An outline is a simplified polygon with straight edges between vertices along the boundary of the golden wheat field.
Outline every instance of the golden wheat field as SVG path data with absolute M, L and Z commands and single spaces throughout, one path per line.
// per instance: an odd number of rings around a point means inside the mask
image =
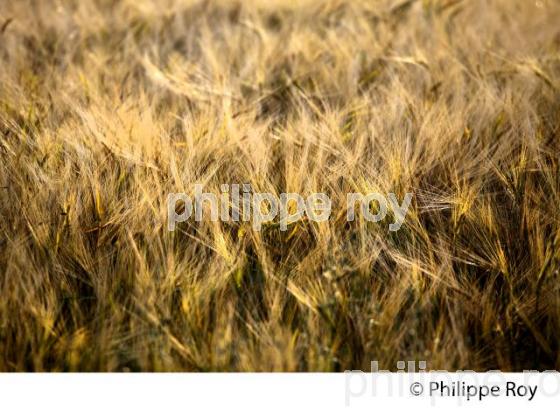
M 551 0 L 319 0 L 315 1 L 139 0 L 0 0 L 0 371 L 321 371 L 368 370 L 372 360 L 391 370 L 398 360 L 425 360 L 429 369 L 559 369 L 560 301 L 560 2 Z M 330 220 L 319 223 L 303 218 L 282 231 L 273 222 L 256 231 L 246 222 L 187 221 L 168 231 L 167 195 L 176 192 L 190 193 L 196 183 L 213 192 L 229 183 L 245 183 L 262 192 L 327 193 L 333 204 Z M 402 229 L 390 232 L 386 222 L 346 221 L 345 197 L 348 192 L 414 194 Z

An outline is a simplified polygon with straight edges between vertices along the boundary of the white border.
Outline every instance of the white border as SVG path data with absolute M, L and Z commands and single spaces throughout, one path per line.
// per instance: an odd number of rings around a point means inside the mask
M 507 405 L 508 409 L 531 407 L 537 408 L 558 406 L 560 402 L 560 380 L 559 373 L 514 374 L 510 373 L 500 373 L 489 378 L 487 373 L 458 374 L 454 373 L 351 373 L 234 373 L 100 374 L 38 374 L 30 373 L 0 374 L 0 404 L 1 408 L 74 409 L 98 409 L 111 408 L 134 409 L 259 409 L 366 409 L 371 410 L 375 408 L 388 409 L 396 405 L 411 408 L 492 408 Z M 425 394 L 415 397 L 410 392 L 411 383 L 419 382 L 426 386 L 431 380 L 466 381 L 470 383 L 489 384 L 508 381 L 539 384 L 540 390 L 530 402 L 525 399 L 501 396 L 488 398 L 482 401 L 474 400 L 467 401 L 458 397 L 435 398 Z

